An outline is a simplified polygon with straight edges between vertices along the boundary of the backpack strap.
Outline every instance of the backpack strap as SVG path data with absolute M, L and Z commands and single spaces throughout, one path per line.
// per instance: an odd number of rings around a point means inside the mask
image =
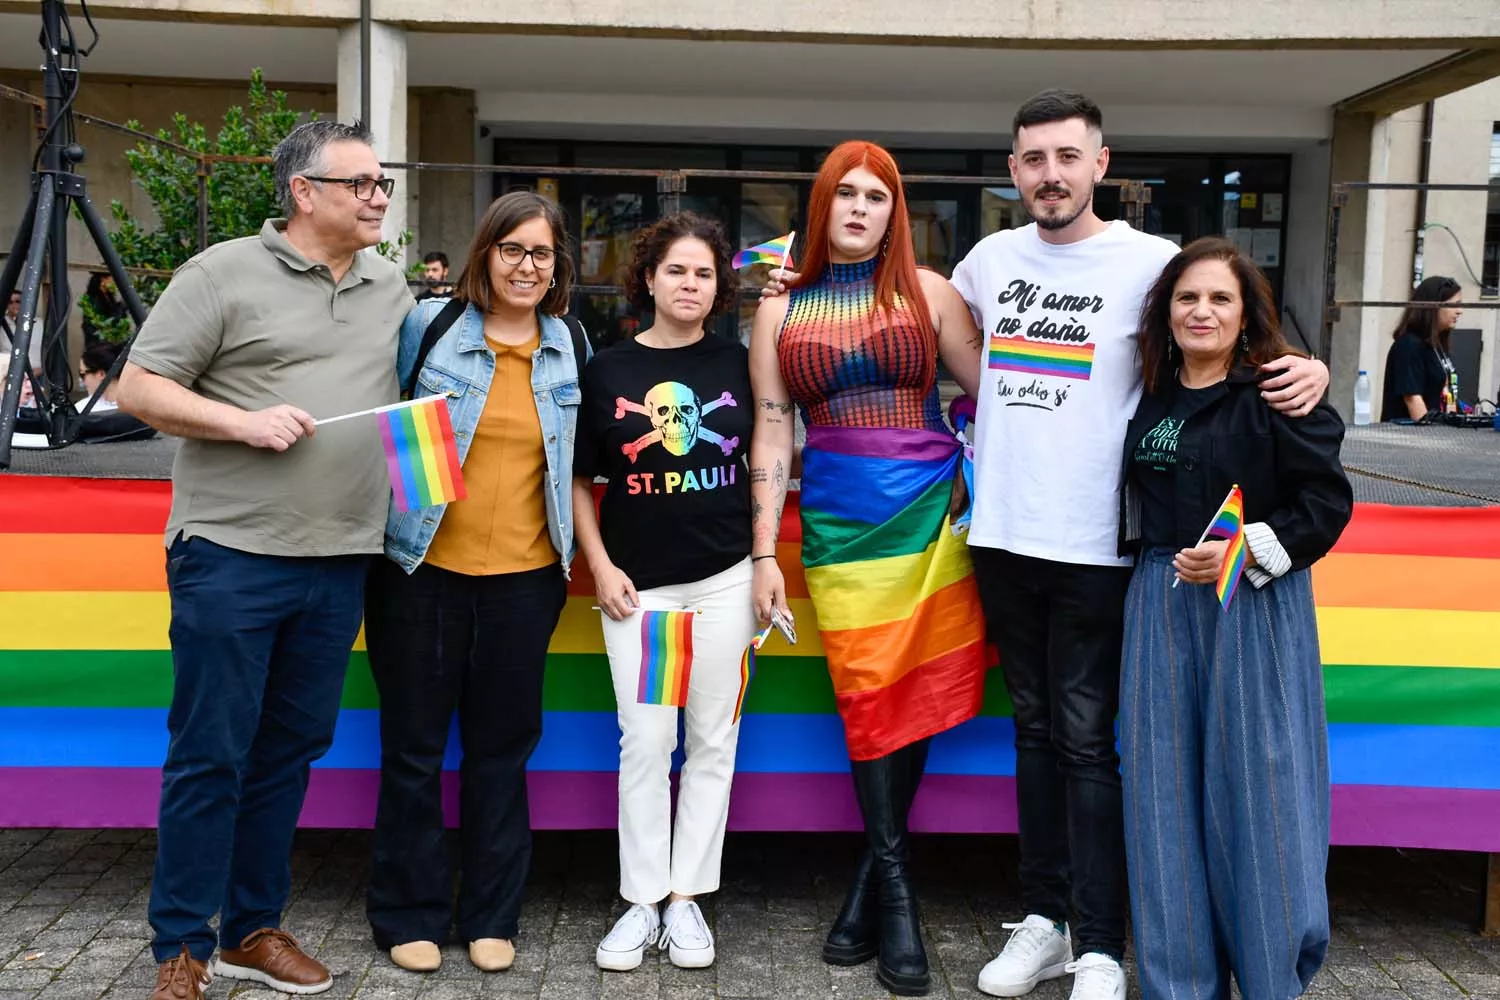
M 578 376 L 581 376 L 592 352 L 583 327 L 580 321 L 570 314 L 566 314 L 562 317 L 570 331 Z
M 426 327 L 416 356 L 414 365 L 405 385 L 401 386 L 403 399 L 410 399 L 415 389 L 418 377 L 427 357 L 434 346 L 466 310 L 466 303 L 461 300 L 454 298 L 449 300 Z

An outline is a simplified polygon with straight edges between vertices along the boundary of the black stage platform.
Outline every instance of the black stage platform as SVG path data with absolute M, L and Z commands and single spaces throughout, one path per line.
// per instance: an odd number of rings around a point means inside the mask
M 1439 426 L 1379 425 L 1364 427 L 1348 427 L 1343 456 L 1358 501 L 1410 506 L 1450 507 L 1500 505 L 1500 434 L 1490 429 L 1465 429 Z M 11 474 L 101 478 L 168 479 L 176 439 L 161 437 L 145 442 L 80 444 L 56 451 L 13 450 Z

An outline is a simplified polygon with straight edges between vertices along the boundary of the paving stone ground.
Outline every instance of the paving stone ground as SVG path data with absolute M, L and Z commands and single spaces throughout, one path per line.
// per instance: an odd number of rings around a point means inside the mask
M 441 971 L 425 976 L 400 971 L 373 947 L 362 912 L 369 839 L 366 832 L 303 831 L 293 857 L 294 895 L 284 925 L 334 971 L 331 1000 L 465 1000 L 469 998 L 538 998 L 542 1000 L 707 1000 L 713 998 L 803 1000 L 875 1000 L 888 995 L 874 981 L 872 966 L 833 969 L 818 958 L 821 936 L 837 910 L 858 843 L 851 835 L 733 834 L 727 839 L 723 889 L 704 901 L 705 914 L 717 937 L 718 961 L 710 970 L 678 970 L 653 952 L 634 974 L 601 973 L 593 964 L 594 948 L 617 914 L 615 837 L 609 832 L 540 833 L 514 969 L 487 976 L 470 967 L 461 948 L 448 947 Z M 145 999 L 155 981 L 145 909 L 155 842 L 150 831 L 0 830 L 0 1000 Z M 1470 854 L 1344 848 L 1332 853 L 1329 878 L 1334 932 L 1328 961 L 1308 995 L 1363 1000 L 1500 999 L 1500 941 L 1476 933 L 1483 888 L 1483 857 Z M 974 998 L 977 971 L 1003 943 L 1002 922 L 1019 918 L 1014 837 L 922 837 L 913 852 L 936 997 Z M 211 999 L 271 1000 L 281 995 L 220 979 L 208 989 Z M 1066 980 L 1038 987 L 1036 1000 L 1067 998 Z

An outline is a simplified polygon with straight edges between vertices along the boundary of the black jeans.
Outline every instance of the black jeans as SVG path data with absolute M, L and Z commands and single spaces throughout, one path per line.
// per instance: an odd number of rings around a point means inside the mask
M 444 827 L 441 775 L 452 717 L 457 710 L 462 758 L 460 766 L 460 881 L 457 922 L 460 939 L 514 938 L 532 851 L 525 767 L 542 733 L 542 690 L 547 647 L 565 602 L 565 583 L 559 566 L 492 576 L 466 576 L 423 564 L 410 577 L 389 560 L 379 559 L 366 587 L 366 633 L 370 664 L 381 702 L 381 777 L 366 911 L 376 944 L 383 949 L 418 940 L 445 942 L 452 915 L 453 873 Z
M 1069 564 L 1021 556 L 1000 549 L 971 548 L 989 636 L 996 644 L 1014 711 L 1022 892 L 1026 910 L 1058 921 L 1068 919 L 1070 899 L 1078 918 L 1072 927 L 1076 954 L 1099 950 L 1119 960 L 1123 955 L 1126 896 L 1121 779 L 1114 727 L 1118 706 L 1125 599 L 1132 569 Z

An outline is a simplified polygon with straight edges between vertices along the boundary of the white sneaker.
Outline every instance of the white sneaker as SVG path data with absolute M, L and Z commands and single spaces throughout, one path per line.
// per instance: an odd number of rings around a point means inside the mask
M 671 963 L 680 968 L 705 968 L 713 964 L 715 957 L 713 938 L 695 901 L 690 899 L 671 902 L 666 910 L 661 933 L 661 947 L 666 948 Z
M 658 915 L 655 907 L 642 904 L 633 904 L 618 920 L 596 950 L 596 963 L 599 968 L 610 971 L 630 971 L 640 967 L 646 947 L 656 941 L 660 926 Z
M 999 997 L 1020 997 L 1032 991 L 1038 983 L 1065 975 L 1072 960 L 1071 940 L 1066 925 L 1060 933 L 1053 921 L 1032 913 L 1020 924 L 1001 924 L 1004 929 L 1014 930 L 1011 937 L 998 956 L 981 970 L 977 985 L 980 992 Z
M 1087 952 L 1076 961 L 1066 965 L 1066 972 L 1076 975 L 1069 1000 L 1124 1000 L 1126 993 L 1125 974 L 1119 962 L 1105 954 L 1097 952 Z

